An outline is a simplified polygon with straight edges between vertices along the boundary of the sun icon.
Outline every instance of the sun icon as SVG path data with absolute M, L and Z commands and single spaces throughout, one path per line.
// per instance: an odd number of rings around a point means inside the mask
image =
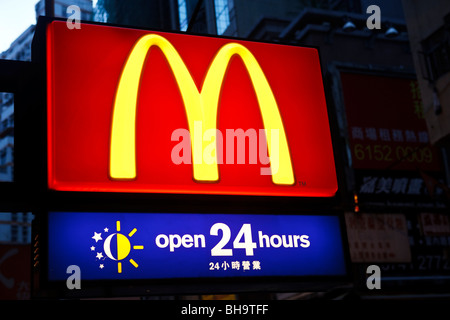
M 144 245 L 135 245 L 131 246 L 130 240 L 127 238 L 130 238 L 136 233 L 137 229 L 135 228 L 128 233 L 128 237 L 120 232 L 121 230 L 121 225 L 120 221 L 116 221 L 116 233 L 113 233 L 107 236 L 103 244 L 103 250 L 107 257 L 114 261 L 117 261 L 117 267 L 118 273 L 122 273 L 122 261 L 128 256 L 131 251 L 131 247 L 135 250 L 140 250 L 144 249 Z M 103 240 L 101 237 L 101 233 L 94 232 L 94 236 L 92 238 L 96 241 Z M 139 266 L 133 259 L 129 259 L 129 261 L 136 269 Z M 104 259 L 101 253 L 97 253 L 97 259 L 103 258 Z M 105 233 L 109 232 L 109 228 L 104 228 Z M 104 265 L 100 263 L 100 268 L 103 269 Z M 91 247 L 91 250 L 94 251 L 96 247 Z

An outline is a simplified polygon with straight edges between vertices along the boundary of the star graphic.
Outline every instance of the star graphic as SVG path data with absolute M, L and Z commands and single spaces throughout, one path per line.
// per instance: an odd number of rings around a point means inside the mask
M 103 258 L 102 252 L 98 252 L 96 256 L 97 259 L 99 259 Z
M 98 233 L 94 232 L 94 236 L 91 238 L 94 239 L 97 243 L 99 240 L 103 240 L 101 237 L 101 233 Z
M 104 268 L 104 265 L 102 264 L 100 264 L 99 268 L 102 269 Z
M 91 251 L 95 251 L 95 247 L 93 246 L 90 247 Z
M 104 232 L 109 232 L 109 229 L 108 228 L 104 228 Z

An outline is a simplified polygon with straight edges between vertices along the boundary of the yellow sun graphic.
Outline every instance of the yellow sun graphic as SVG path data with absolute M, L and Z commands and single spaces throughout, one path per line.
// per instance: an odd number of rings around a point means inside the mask
M 137 229 L 135 228 L 128 233 L 128 237 L 121 233 L 119 233 L 121 230 L 121 225 L 120 221 L 116 221 L 116 229 L 117 233 L 114 233 L 110 235 L 105 239 L 103 247 L 104 251 L 108 258 L 118 262 L 118 273 L 122 273 L 122 262 L 129 254 L 131 250 L 131 244 L 128 238 L 129 236 L 130 238 L 136 233 Z M 133 245 L 133 250 L 140 250 L 144 249 L 144 245 Z M 136 269 L 139 266 L 133 259 L 129 259 L 129 261 Z M 115 252 L 112 252 L 112 243 L 115 244 L 116 249 Z

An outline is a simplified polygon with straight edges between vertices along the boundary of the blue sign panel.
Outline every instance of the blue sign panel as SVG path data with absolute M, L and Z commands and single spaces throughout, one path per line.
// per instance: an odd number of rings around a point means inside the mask
M 67 266 L 76 265 L 81 269 L 81 279 L 87 280 L 122 279 L 154 279 L 230 277 L 291 276 L 342 276 L 346 274 L 345 262 L 339 220 L 336 216 L 218 214 L 154 213 L 50 212 L 48 220 L 48 277 L 51 281 L 68 279 Z

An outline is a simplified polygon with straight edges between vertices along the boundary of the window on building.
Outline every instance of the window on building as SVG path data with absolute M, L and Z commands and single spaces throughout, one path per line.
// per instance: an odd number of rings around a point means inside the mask
M 31 241 L 31 226 L 34 215 L 30 212 L 0 212 L 0 243 L 14 243 L 29 244 Z
M 186 31 L 188 26 L 188 24 L 187 9 L 186 0 L 178 0 L 178 6 L 179 20 L 180 30 L 182 31 Z
M 6 150 L 0 150 L 0 172 L 6 172 Z
M 217 34 L 220 35 L 224 33 L 230 24 L 229 8 L 228 4 L 228 0 L 216 0 L 214 1 L 215 7 L 216 24 L 217 28 Z
M 7 92 L 0 92 L 0 182 L 10 182 L 14 181 L 14 94 Z
M 17 224 L 17 213 L 12 213 L 11 216 L 11 242 L 18 242 L 18 233 L 19 227 Z
M 434 81 L 444 74 L 450 71 L 450 15 L 445 16 L 445 24 L 433 33 L 427 38 L 422 41 L 423 54 L 425 59 L 426 74 L 427 80 Z

